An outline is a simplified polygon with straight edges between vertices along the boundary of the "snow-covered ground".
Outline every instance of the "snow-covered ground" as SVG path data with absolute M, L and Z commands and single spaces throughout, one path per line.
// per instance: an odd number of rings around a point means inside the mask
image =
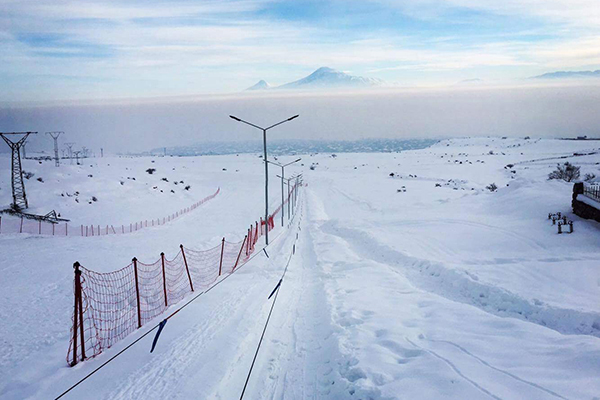
M 281 277 L 298 232 L 298 241 L 244 398 L 471 399 L 592 399 L 600 397 L 600 312 L 599 223 L 578 219 L 570 210 L 572 184 L 545 179 L 556 163 L 568 160 L 582 167 L 582 173 L 600 173 L 600 155 L 572 156 L 600 149 L 600 142 L 523 139 L 473 138 L 445 140 L 427 149 L 385 154 L 304 154 L 302 164 L 290 167 L 287 175 L 303 171 L 305 181 L 296 218 L 268 248 L 269 258 L 260 253 L 238 272 L 170 319 L 153 354 L 148 353 L 153 335 L 149 335 L 68 394 L 65 398 L 239 398 L 272 301 L 267 298 Z M 90 269 L 107 272 L 126 265 L 133 256 L 153 262 L 161 251 L 174 254 L 180 243 L 196 249 L 212 247 L 224 236 L 239 241 L 248 226 L 263 213 L 263 166 L 256 155 L 178 158 L 118 158 L 90 159 L 81 167 L 25 160 L 24 168 L 36 174 L 26 184 L 34 211 L 56 210 L 76 224 L 119 224 L 164 216 L 222 188 L 218 197 L 172 223 L 126 235 L 86 238 L 59 238 L 0 234 L 0 305 L 0 398 L 53 398 L 149 329 L 150 324 L 96 358 L 70 368 L 65 361 L 72 308 L 72 263 L 77 260 Z M 560 235 L 547 219 L 548 213 L 561 211 L 575 221 L 575 233 Z M 0 177 L 0 203 L 10 202 L 7 170 Z M 280 201 L 280 187 L 273 169 L 270 200 L 275 207 Z M 493 182 L 499 187 L 495 193 L 484 188 Z M 157 168 L 151 176 L 146 168 Z

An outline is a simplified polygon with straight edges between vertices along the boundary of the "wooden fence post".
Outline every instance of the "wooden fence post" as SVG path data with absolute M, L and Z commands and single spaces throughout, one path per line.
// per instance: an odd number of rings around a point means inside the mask
M 161 252 L 162 271 L 163 279 L 163 288 L 164 292 L 165 306 L 168 307 L 167 294 L 166 278 L 165 269 L 165 257 L 164 252 Z
M 239 252 L 237 257 L 235 265 L 234 264 L 233 269 L 234 271 L 239 262 L 240 257 L 245 245 L 247 240 L 247 236 L 245 236 L 244 241 L 243 241 Z
M 138 272 L 137 263 L 137 258 L 134 257 L 132 260 L 134 268 L 135 285 L 136 289 L 137 312 L 138 316 L 138 328 L 141 328 L 142 324 L 141 319 L 141 311 L 140 304 L 139 285 Z
M 192 281 L 188 266 L 187 260 L 184 252 L 184 248 L 182 244 L 180 244 L 180 248 L 182 253 L 183 258 L 186 269 L 186 270 L 190 284 L 191 289 L 192 293 L 194 290 Z
M 246 239 L 247 237 L 246 244 L 246 256 L 250 255 L 249 254 L 249 250 L 250 234 L 250 230 L 247 231 Z
M 86 359 L 85 352 L 84 332 L 83 321 L 82 292 L 81 285 L 81 271 L 79 262 L 74 262 L 75 283 L 75 287 L 73 325 L 73 359 L 71 363 L 71 367 L 78 363 L 77 348 L 78 334 L 79 332 L 79 338 L 81 342 L 81 360 Z
M 224 248 L 225 238 L 222 239 L 221 254 L 220 259 L 219 272 L 219 276 L 221 276 L 222 270 L 223 256 Z

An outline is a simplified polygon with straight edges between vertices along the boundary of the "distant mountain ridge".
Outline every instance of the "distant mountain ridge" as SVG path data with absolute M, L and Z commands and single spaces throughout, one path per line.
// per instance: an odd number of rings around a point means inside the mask
M 321 67 L 309 75 L 301 79 L 278 86 L 271 86 L 266 81 L 262 80 L 246 90 L 250 91 L 261 90 L 282 89 L 286 90 L 307 89 L 340 88 L 360 88 L 384 86 L 387 85 L 383 80 L 358 76 L 354 76 L 328 67 Z
M 555 79 L 578 78 L 600 78 L 600 70 L 593 71 L 558 71 L 547 73 L 540 75 L 532 77 L 532 79 Z

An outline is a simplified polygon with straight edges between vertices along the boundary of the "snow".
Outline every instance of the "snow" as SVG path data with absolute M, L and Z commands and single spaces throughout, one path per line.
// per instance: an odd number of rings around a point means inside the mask
M 268 248 L 269 258 L 261 253 L 233 275 L 168 320 L 154 353 L 150 354 L 152 333 L 68 394 L 65 398 L 117 399 L 134 398 L 239 398 L 272 302 L 267 298 L 281 277 L 292 248 L 296 246 L 244 398 L 501 399 L 592 399 L 600 393 L 600 271 L 597 266 L 599 223 L 578 218 L 570 210 L 572 183 L 546 180 L 558 162 L 568 161 L 581 166 L 581 173 L 598 172 L 599 155 L 573 156 L 598 150 L 597 141 L 482 138 L 447 139 L 425 149 L 392 153 L 304 155 L 285 175 L 303 171 L 307 186 L 302 190 L 295 220 L 274 232 L 277 237 Z M 55 397 L 148 330 L 151 323 L 97 357 L 70 368 L 65 363 L 72 303 L 72 264 L 76 259 L 89 269 L 110 271 L 126 265 L 133 256 L 153 262 L 161 251 L 174 254 L 180 244 L 199 249 L 214 246 L 223 236 L 239 241 L 248 226 L 264 212 L 262 160 L 255 155 L 198 157 L 158 157 L 89 159 L 82 167 L 25 160 L 24 168 L 37 174 L 26 183 L 32 207 L 39 212 L 55 209 L 76 223 L 122 223 L 174 212 L 221 188 L 220 196 L 171 223 L 126 235 L 86 238 L 59 238 L 1 234 L 0 329 L 0 399 Z M 559 211 L 574 221 L 575 233 L 559 236 L 546 215 Z M 280 187 L 273 168 L 269 199 L 274 208 L 280 202 Z M 0 202 L 9 203 L 8 172 L 0 176 Z M 99 197 L 92 205 L 60 194 L 79 191 L 79 198 Z M 192 186 L 189 192 L 171 182 L 176 178 Z M 485 189 L 491 182 L 498 186 L 496 193 Z M 158 170 L 151 176 L 144 171 L 152 167 Z M 44 184 L 34 180 L 43 175 Z

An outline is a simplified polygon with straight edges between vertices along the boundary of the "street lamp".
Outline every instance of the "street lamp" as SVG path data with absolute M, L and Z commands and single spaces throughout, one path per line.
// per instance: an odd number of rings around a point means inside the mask
M 232 115 L 230 115 L 230 119 L 231 118 L 239 122 L 241 122 L 261 130 L 263 131 L 264 162 L 265 166 L 265 217 L 266 231 L 265 237 L 266 245 L 270 244 L 269 243 L 268 236 L 268 211 L 268 171 L 267 150 L 266 131 L 284 123 L 292 120 L 298 117 L 298 115 L 293 116 L 285 120 L 279 122 L 266 128 L 261 127 L 239 118 Z
M 276 162 L 268 161 L 267 162 L 277 166 L 281 167 L 282 172 L 281 179 L 281 218 L 282 228 L 284 225 L 284 178 L 285 180 L 284 169 L 285 167 L 300 161 L 302 159 L 300 158 L 286 164 L 281 164 Z M 288 206 L 288 210 L 289 212 L 289 207 Z M 289 217 L 289 213 L 288 214 L 288 219 Z
M 292 203 L 292 210 L 294 209 L 295 205 L 295 192 L 291 192 L 292 186 L 291 182 L 289 181 L 296 179 L 296 180 L 302 176 L 302 174 L 288 178 L 285 178 L 286 182 L 285 182 L 288 187 L 288 219 L 289 219 L 291 215 L 290 208 L 290 203 Z M 284 179 L 281 175 L 277 175 L 277 177 Z

